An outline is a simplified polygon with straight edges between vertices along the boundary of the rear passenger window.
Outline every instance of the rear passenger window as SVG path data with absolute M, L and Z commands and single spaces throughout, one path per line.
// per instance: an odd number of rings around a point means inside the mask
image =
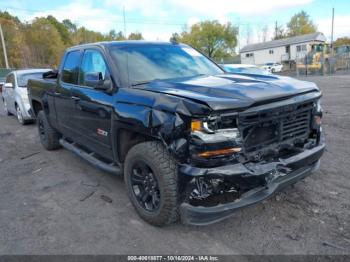
M 73 84 L 77 84 L 78 80 L 79 69 L 80 61 L 80 51 L 72 51 L 67 54 L 64 64 L 62 74 L 62 78 L 60 79 L 64 82 Z

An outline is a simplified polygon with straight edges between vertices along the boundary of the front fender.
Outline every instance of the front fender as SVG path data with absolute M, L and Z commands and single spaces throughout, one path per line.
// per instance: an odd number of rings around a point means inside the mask
M 117 103 L 115 106 L 115 120 L 116 132 L 121 129 L 124 129 L 132 131 L 148 137 L 162 141 L 163 143 L 178 161 L 184 161 L 188 149 L 189 123 L 189 117 L 181 115 L 175 112 L 169 112 L 158 110 L 149 106 L 124 103 Z

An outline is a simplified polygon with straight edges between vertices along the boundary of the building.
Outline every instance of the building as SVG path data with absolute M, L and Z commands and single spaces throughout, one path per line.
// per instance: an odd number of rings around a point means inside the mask
M 240 51 L 241 61 L 242 64 L 252 64 L 261 65 L 267 63 L 276 63 L 274 62 L 282 63 L 286 63 L 295 62 L 297 58 L 303 56 L 312 49 L 312 45 L 326 42 L 326 36 L 319 32 L 309 34 L 293 37 L 276 40 L 260 43 L 247 45 L 243 47 Z

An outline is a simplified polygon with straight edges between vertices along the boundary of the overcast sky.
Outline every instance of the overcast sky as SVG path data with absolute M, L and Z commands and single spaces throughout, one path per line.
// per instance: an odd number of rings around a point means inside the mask
M 318 30 L 322 32 L 329 38 L 331 33 L 331 9 L 335 7 L 335 38 L 342 36 L 350 36 L 350 0 L 228 0 L 29 0 L 0 0 L 0 9 L 8 11 L 12 14 L 17 16 L 23 21 L 31 21 L 34 17 L 52 15 L 61 20 L 68 18 L 80 26 L 105 33 L 112 29 L 119 31 L 124 31 L 123 18 L 123 6 L 125 11 L 127 34 L 137 31 L 142 33 L 146 40 L 163 40 L 168 41 L 173 32 L 181 32 L 184 27 L 205 19 L 216 19 L 224 23 L 228 21 L 240 27 L 240 40 L 241 47 L 247 43 L 247 31 L 251 32 L 250 43 L 257 42 L 262 38 L 261 33 L 262 27 L 269 26 L 269 37 L 272 37 L 275 21 L 285 25 L 292 15 L 304 9 L 318 26 Z

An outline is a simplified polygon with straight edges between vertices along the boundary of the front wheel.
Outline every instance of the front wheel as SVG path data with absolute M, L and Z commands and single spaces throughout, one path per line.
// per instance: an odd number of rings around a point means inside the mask
M 156 141 L 150 141 L 138 144 L 131 148 L 126 156 L 124 174 L 126 184 L 130 200 L 141 218 L 153 225 L 160 226 L 166 225 L 175 222 L 178 218 L 178 180 L 177 165 L 172 157 L 161 143 Z
M 24 121 L 23 116 L 19 106 L 16 106 L 16 111 L 18 122 L 22 125 L 26 124 L 25 123 L 25 119 Z
M 40 111 L 37 116 L 37 123 L 40 139 L 41 142 L 45 149 L 50 150 L 54 150 L 60 148 L 59 140 L 60 136 L 60 134 L 54 129 L 53 128 L 48 121 L 46 115 L 44 111 Z

